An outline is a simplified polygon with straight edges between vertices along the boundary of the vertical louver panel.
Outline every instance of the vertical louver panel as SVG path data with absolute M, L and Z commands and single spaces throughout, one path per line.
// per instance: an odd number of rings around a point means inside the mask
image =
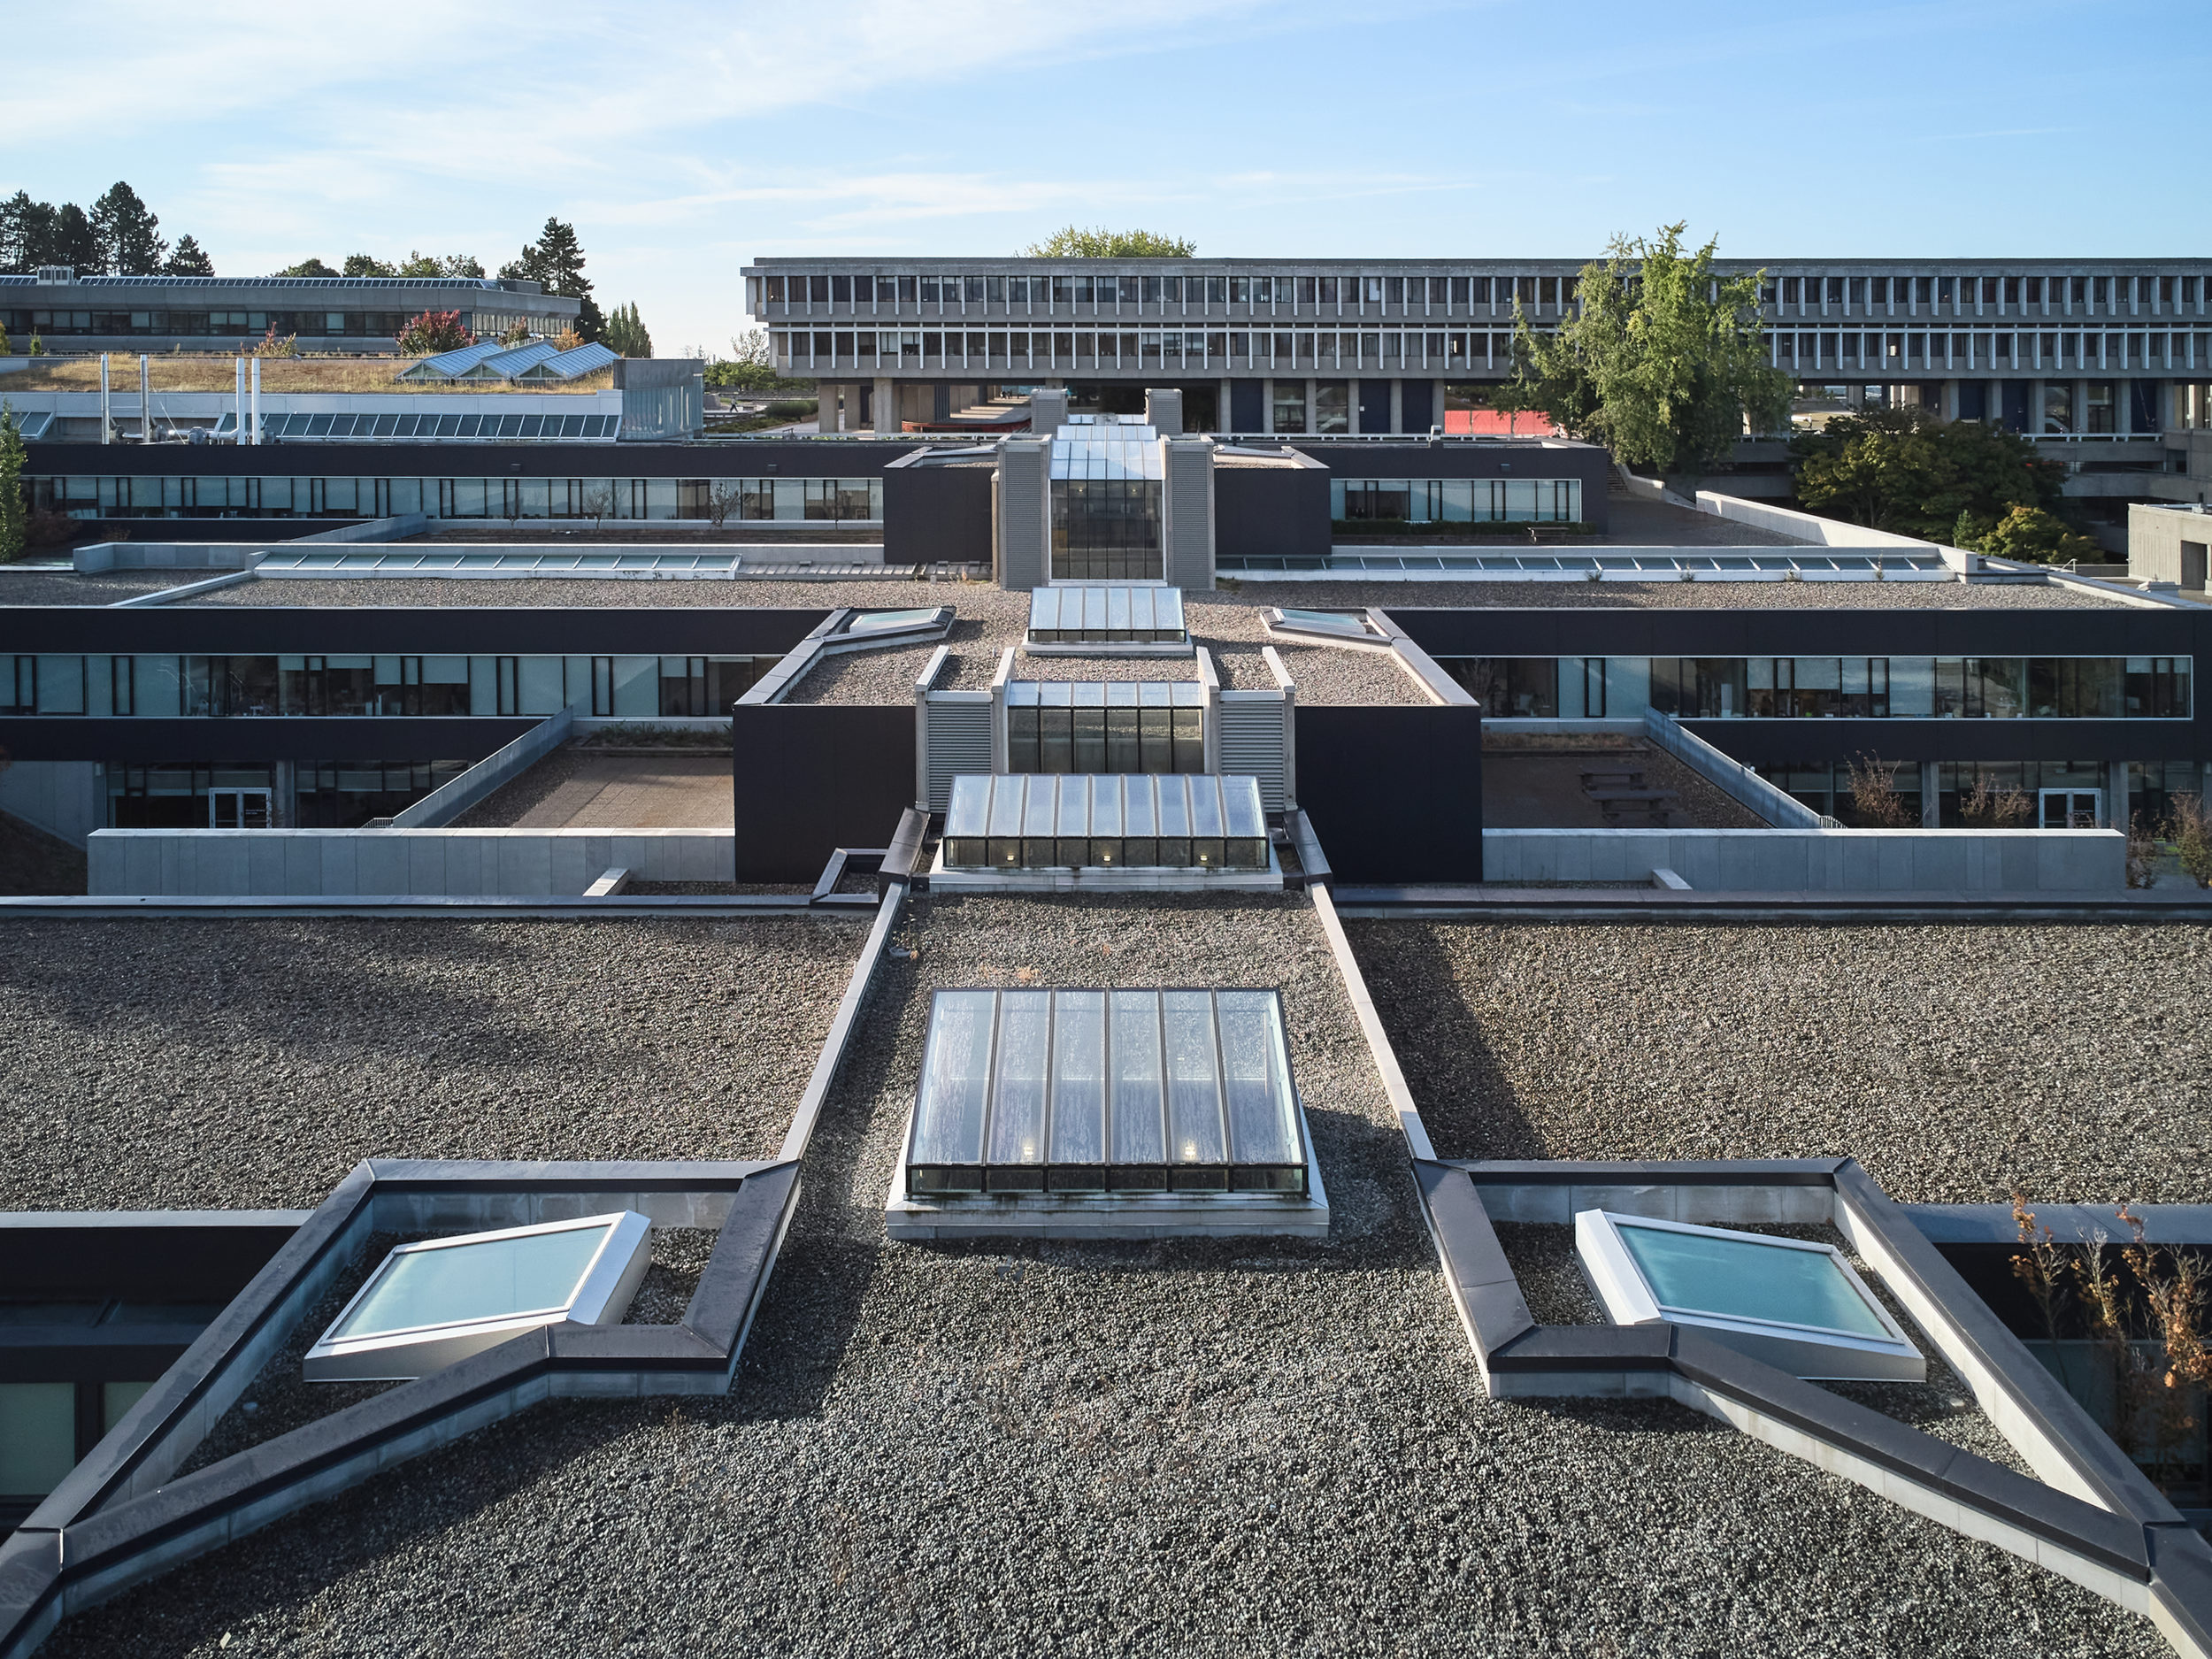
M 927 700 L 927 798 L 932 812 L 943 812 L 949 805 L 953 777 L 959 774 L 989 774 L 992 771 L 991 702 L 987 693 L 931 694 Z
M 1220 772 L 1225 775 L 1250 775 L 1257 780 L 1263 806 L 1271 812 L 1284 810 L 1286 767 L 1285 700 L 1278 694 L 1225 692 L 1220 695 L 1218 754 Z

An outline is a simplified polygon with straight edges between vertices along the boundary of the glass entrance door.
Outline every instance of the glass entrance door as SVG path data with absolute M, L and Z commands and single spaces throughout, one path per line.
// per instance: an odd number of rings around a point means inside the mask
M 210 827 L 219 829 L 265 829 L 272 826 L 272 791 L 267 788 L 219 788 L 208 791 Z
M 2098 791 L 2057 788 L 2047 788 L 2039 791 L 2039 826 L 2045 828 L 2094 828 L 2098 826 L 2100 797 Z

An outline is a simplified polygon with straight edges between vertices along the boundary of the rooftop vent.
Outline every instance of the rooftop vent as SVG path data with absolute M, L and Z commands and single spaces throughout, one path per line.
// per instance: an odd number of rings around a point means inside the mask
M 1706 1227 L 1592 1210 L 1576 1214 L 1577 1252 L 1609 1317 L 1619 1325 L 1666 1321 L 1698 1328 L 1723 1344 L 1803 1378 L 1920 1381 L 1925 1379 L 1925 1359 L 1834 1246 L 1783 1237 Z

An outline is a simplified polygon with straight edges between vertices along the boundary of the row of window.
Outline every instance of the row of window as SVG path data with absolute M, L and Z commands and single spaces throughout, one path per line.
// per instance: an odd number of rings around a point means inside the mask
M 2022 827 L 2088 827 L 2083 818 L 2109 824 L 2113 816 L 2110 803 L 2102 800 L 2107 763 L 2078 760 L 1940 762 L 1936 769 L 1939 822 L 1960 826 L 1969 801 L 1978 796 L 1985 808 L 1992 797 L 2018 797 L 2011 810 L 2025 818 Z M 1760 776 L 1818 812 L 1853 826 L 1861 821 L 1852 795 L 1853 775 L 1849 763 L 1801 762 L 1755 768 Z M 2177 795 L 2199 794 L 2203 786 L 2203 769 L 2196 760 L 2122 764 L 2129 775 L 2127 812 L 2154 822 L 2167 815 Z M 1918 764 L 1895 765 L 1889 777 L 1893 788 L 1910 803 L 1910 817 L 1919 819 L 1923 781 Z
M 1509 313 L 1513 305 L 1555 314 L 1574 305 L 1578 281 L 1574 276 L 1193 275 L 1082 272 L 1025 275 L 864 274 L 772 275 L 750 278 L 749 308 L 762 317 L 845 308 L 849 311 L 1024 312 L 1078 308 L 1156 314 L 1233 310 L 1347 314 Z M 1785 315 L 2204 315 L 2212 298 L 2212 280 L 2201 275 L 1769 276 L 1762 288 L 1762 303 Z
M 1408 521 L 1417 523 L 1519 522 L 1580 522 L 1582 516 L 1582 484 L 1580 480 L 1378 480 L 1342 479 L 1331 480 L 1332 518 L 1337 521 Z
M 1438 659 L 1497 718 L 1633 718 L 1648 708 L 1685 718 L 2190 718 L 2193 658 L 2186 657 L 1800 657 L 1781 658 L 1457 657 Z
M 978 369 L 1370 369 L 1389 373 L 1413 369 L 1509 369 L 1513 335 L 1459 331 L 1345 333 L 1217 331 L 1060 332 L 816 331 L 780 332 L 772 333 L 772 349 L 780 367 L 791 371 L 844 368 L 884 373 L 957 367 Z
M 1769 335 L 1770 362 L 1792 373 L 1863 366 L 1870 373 L 1927 369 L 1978 369 L 2013 373 L 2030 369 L 2185 369 L 2212 362 L 2212 334 L 2161 331 L 2147 333 L 1813 333 L 1779 332 Z
M 125 311 L 36 309 L 0 309 L 0 317 L 12 334 L 20 339 L 35 333 L 48 336 L 260 336 L 273 327 L 280 336 L 296 334 L 315 337 L 378 336 L 389 340 L 405 327 L 412 313 L 396 311 L 296 311 L 256 310 Z M 472 329 L 480 319 L 474 312 L 461 313 L 461 326 Z M 532 320 L 541 327 L 549 320 L 540 317 Z
M 342 761 L 304 760 L 293 764 L 288 780 L 274 763 L 183 763 L 139 766 L 111 764 L 107 768 L 107 826 L 120 828 L 354 828 L 395 814 L 462 774 L 471 763 L 460 760 L 351 759 Z
M 343 440 L 607 441 L 616 437 L 622 417 L 616 414 L 509 413 L 470 414 L 438 413 L 290 413 L 264 415 L 260 429 L 264 442 Z M 238 429 L 235 414 L 227 414 L 218 423 L 217 435 L 229 436 Z
M 639 479 L 67 476 L 27 479 L 34 508 L 85 518 L 173 518 L 248 516 L 380 517 L 425 511 L 442 518 L 488 518 L 879 521 L 882 516 L 881 480 L 874 478 Z
M 692 718 L 725 716 L 772 660 L 748 657 L 330 655 L 224 656 L 163 653 L 134 655 L 29 654 L 0 657 L 0 714 L 126 717 L 480 717 L 551 714 L 569 706 L 607 718 Z
M 1008 771 L 1018 773 L 1199 773 L 1205 771 L 1203 688 L 1195 681 L 1053 682 L 1010 681 L 1006 695 Z

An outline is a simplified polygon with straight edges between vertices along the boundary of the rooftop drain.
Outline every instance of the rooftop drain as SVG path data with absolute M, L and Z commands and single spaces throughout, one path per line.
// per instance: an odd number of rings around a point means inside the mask
M 1266 872 L 1271 868 L 1268 831 L 1257 781 L 1248 775 L 1050 774 L 959 775 L 954 781 L 941 846 L 945 870 L 993 870 L 1167 868 L 1203 871 Z
M 941 989 L 935 992 L 903 1171 L 905 1193 L 917 1200 L 959 1199 L 987 1207 L 1025 1195 L 1171 1196 L 1183 1202 L 1256 1197 L 1303 1201 L 1310 1197 L 1310 1163 L 1303 1117 L 1293 1088 L 1279 995 L 1273 989 Z
M 1188 646 L 1189 641 L 1179 588 L 1146 585 L 1067 585 L 1043 587 L 1033 591 L 1026 644 L 1030 649 L 1081 644 Z
M 1834 1246 L 1591 1210 L 1575 1215 L 1578 1256 L 1614 1324 L 1626 1325 L 1664 1321 L 1700 1328 L 1727 1347 L 1804 1379 L 1924 1381 L 1926 1360 Z
M 304 1376 L 308 1381 L 411 1380 L 545 1325 L 619 1325 L 649 1263 L 648 1217 L 634 1211 L 408 1243 L 394 1248 L 304 1357 Z
M 1205 767 L 1205 688 L 1198 680 L 1094 682 L 1010 680 L 1005 696 L 1009 771 L 1019 772 L 1071 773 L 1202 773 Z

